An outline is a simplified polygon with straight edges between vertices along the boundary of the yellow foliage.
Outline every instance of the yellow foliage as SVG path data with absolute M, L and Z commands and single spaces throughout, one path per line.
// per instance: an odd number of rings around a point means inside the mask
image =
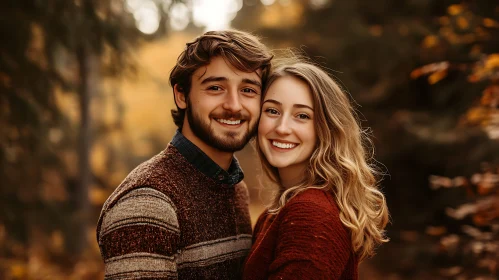
M 482 52 L 482 47 L 479 45 L 474 45 L 470 51 L 470 55 L 473 56 L 477 56 L 481 54 Z
M 428 48 L 430 48 L 436 46 L 438 42 L 438 37 L 433 35 L 428 35 L 430 36 L 426 36 L 422 43 L 423 47 Z
M 60 253 L 64 252 L 64 239 L 63 235 L 61 231 L 54 231 L 51 236 L 50 238 L 51 242 L 51 247 L 54 252 Z
M 415 79 L 423 75 L 429 74 L 434 72 L 447 70 L 450 65 L 448 61 L 445 61 L 441 62 L 425 65 L 412 71 L 410 75 L 412 79 Z
M 463 6 L 459 4 L 457 4 L 449 6 L 447 10 L 449 15 L 457 15 L 461 13 L 464 9 L 464 7 Z
M 41 192 L 41 196 L 44 201 L 58 201 L 60 202 L 68 200 L 68 195 L 64 180 L 58 171 L 54 169 L 43 169 L 42 177 Z
M 11 86 L 11 77 L 4 73 L 0 72 L 0 84 L 1 84 L 5 87 L 10 88 Z
M 265 8 L 260 18 L 261 24 L 266 27 L 279 28 L 288 28 L 296 26 L 300 24 L 303 20 L 304 7 L 303 6 L 304 4 L 299 1 L 294 1 L 285 6 L 277 4 L 265 7 Z
M 499 72 L 499 53 L 494 53 L 496 54 L 491 54 L 481 62 L 477 63 L 475 66 L 474 72 L 467 79 L 471 82 L 475 82 L 486 79 L 494 79 L 494 77 L 496 77 Z
M 409 35 L 409 28 L 405 25 L 401 25 L 400 27 L 399 25 L 398 31 L 400 35 L 405 36 Z
M 380 25 L 373 25 L 369 27 L 369 32 L 372 36 L 377 37 L 381 36 L 383 32 L 383 27 Z
M 446 233 L 447 233 L 447 228 L 443 226 L 429 226 L 426 228 L 426 232 L 428 235 L 435 236 L 440 236 Z
M 25 265 L 21 263 L 17 263 L 10 266 L 10 274 L 13 279 L 25 279 L 27 276 L 27 269 Z
M 489 55 L 485 61 L 485 68 L 490 69 L 497 67 L 499 68 L 499 53 L 497 53 Z
M 499 22 L 494 20 L 490 18 L 484 18 L 483 21 L 483 25 L 486 27 L 492 28 L 495 27 L 499 27 Z
M 447 70 L 442 70 L 444 71 L 438 71 L 432 74 L 428 77 L 428 80 L 429 84 L 435 84 L 440 81 L 447 76 Z
M 94 186 L 92 186 L 89 190 L 89 199 L 92 204 L 100 206 L 104 204 L 109 195 L 109 193 L 102 189 Z
M 485 108 L 481 107 L 474 107 L 470 109 L 469 109 L 465 117 L 466 117 L 466 121 L 471 124 L 482 124 L 489 114 L 489 110 Z
M 447 16 L 443 16 L 439 17 L 439 23 L 442 25 L 449 25 L 450 23 L 450 18 Z
M 90 165 L 92 166 L 92 170 L 98 175 L 100 176 L 104 176 L 107 171 L 108 173 L 108 168 L 109 168 L 107 160 L 106 146 L 104 146 L 102 142 L 98 142 L 93 145 L 93 146 L 90 152 Z
M 460 29 L 467 29 L 469 28 L 469 24 L 468 20 L 464 17 L 463 16 L 459 16 L 456 21 L 457 25 Z
M 496 108 L 499 104 L 499 85 L 491 85 L 484 90 L 480 101 L 482 106 L 488 106 L 494 108 Z

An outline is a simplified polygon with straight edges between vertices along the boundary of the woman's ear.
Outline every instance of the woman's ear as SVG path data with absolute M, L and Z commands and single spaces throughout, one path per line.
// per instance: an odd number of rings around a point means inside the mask
M 173 92 L 174 90 L 174 96 L 175 102 L 178 108 L 181 109 L 186 109 L 187 107 L 187 105 L 185 93 L 184 93 L 182 88 L 177 84 L 175 84 L 174 87 Z

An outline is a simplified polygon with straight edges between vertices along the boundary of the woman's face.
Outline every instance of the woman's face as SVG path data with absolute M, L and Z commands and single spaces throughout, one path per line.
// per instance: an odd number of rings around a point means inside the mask
M 272 83 L 265 96 L 262 106 L 262 111 L 258 131 L 258 139 L 261 150 L 271 165 L 279 169 L 281 176 L 283 171 L 291 172 L 290 175 L 294 172 L 303 172 L 308 164 L 313 151 L 315 150 L 317 138 L 314 123 L 314 106 L 311 92 L 307 84 L 297 78 L 290 76 L 285 76 L 279 78 Z

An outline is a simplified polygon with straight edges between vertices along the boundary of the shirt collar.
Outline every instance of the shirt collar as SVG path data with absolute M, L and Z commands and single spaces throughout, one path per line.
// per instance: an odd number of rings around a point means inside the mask
M 177 130 L 171 142 L 172 145 L 193 165 L 204 174 L 214 180 L 227 185 L 232 186 L 243 180 L 244 176 L 243 172 L 236 158 L 233 157 L 230 165 L 228 171 L 224 170 L 209 157 L 200 149 L 189 140 L 178 130 Z

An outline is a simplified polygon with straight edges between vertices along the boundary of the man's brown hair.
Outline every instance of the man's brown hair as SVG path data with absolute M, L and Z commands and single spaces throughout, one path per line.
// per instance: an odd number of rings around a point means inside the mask
M 260 42 L 259 38 L 251 34 L 236 30 L 229 30 L 225 31 L 210 31 L 198 37 L 192 42 L 186 44 L 186 48 L 180 55 L 175 66 L 172 70 L 169 81 L 173 89 L 176 84 L 179 91 L 183 93 L 187 101 L 191 86 L 191 79 L 193 74 L 198 68 L 208 65 L 214 57 L 221 57 L 228 63 L 237 69 L 244 72 L 253 72 L 258 70 L 262 70 L 261 75 L 262 83 L 266 83 L 265 82 L 269 73 L 273 56 L 266 46 Z M 180 109 L 177 105 L 177 109 L 172 109 L 171 113 L 175 124 L 182 129 L 185 113 L 185 109 Z

